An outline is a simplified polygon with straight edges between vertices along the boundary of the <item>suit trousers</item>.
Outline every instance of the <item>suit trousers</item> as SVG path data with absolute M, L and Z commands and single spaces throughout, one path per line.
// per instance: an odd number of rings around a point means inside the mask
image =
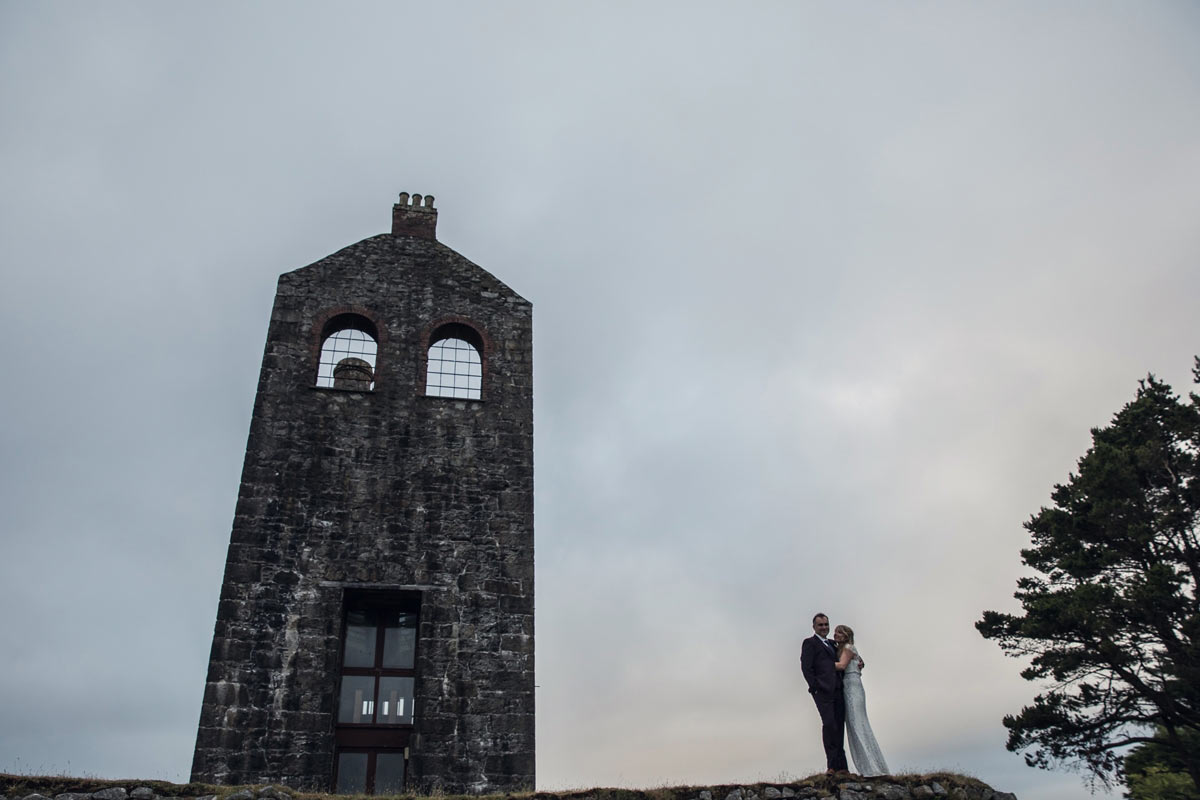
M 840 684 L 833 694 L 819 690 L 811 693 L 822 721 L 822 739 L 827 761 L 827 768 L 834 770 L 848 770 L 848 765 L 844 745 L 845 715 L 845 703 L 843 693 Z

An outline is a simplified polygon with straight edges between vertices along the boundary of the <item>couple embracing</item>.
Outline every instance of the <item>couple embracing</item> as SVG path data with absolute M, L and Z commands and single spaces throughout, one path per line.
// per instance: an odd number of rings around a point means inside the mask
M 801 669 L 821 718 L 823 743 L 827 760 L 827 774 L 849 771 L 843 741 L 848 733 L 851 754 L 858 774 L 865 776 L 888 775 L 888 769 L 868 721 L 861 678 L 862 660 L 854 643 L 853 630 L 844 625 L 837 625 L 832 642 L 828 637 L 830 625 L 827 615 L 818 612 L 813 618 L 814 636 L 803 640 L 801 655 Z

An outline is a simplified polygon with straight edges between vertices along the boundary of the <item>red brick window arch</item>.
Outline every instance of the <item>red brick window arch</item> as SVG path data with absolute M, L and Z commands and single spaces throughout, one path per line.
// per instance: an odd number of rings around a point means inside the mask
M 333 317 L 323 326 L 316 382 L 317 387 L 362 391 L 372 391 L 375 386 L 376 368 L 378 349 L 378 331 L 373 322 L 364 316 L 352 313 L 343 313 Z
M 463 323 L 452 322 L 440 326 L 431 333 L 427 355 L 426 396 L 479 400 L 482 396 L 483 354 L 483 337 L 472 327 Z

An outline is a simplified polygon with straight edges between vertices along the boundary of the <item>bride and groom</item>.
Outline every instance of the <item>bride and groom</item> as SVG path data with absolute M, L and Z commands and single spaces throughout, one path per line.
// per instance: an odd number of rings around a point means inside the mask
M 828 617 L 821 612 L 813 617 L 814 636 L 803 640 L 801 655 L 801 669 L 822 720 L 822 738 L 827 760 L 827 774 L 849 771 L 843 741 L 848 734 L 850 750 L 858 774 L 865 776 L 888 775 L 888 768 L 868 721 L 861 678 L 862 660 L 854 643 L 854 633 L 848 626 L 838 624 L 832 642 L 828 637 L 830 626 Z

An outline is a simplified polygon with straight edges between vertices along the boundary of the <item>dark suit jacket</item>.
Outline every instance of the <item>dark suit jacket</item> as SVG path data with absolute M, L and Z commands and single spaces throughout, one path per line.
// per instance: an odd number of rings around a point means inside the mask
M 809 693 L 821 692 L 833 695 L 841 684 L 842 675 L 835 667 L 836 660 L 831 650 L 822 643 L 815 635 L 804 640 L 802 644 L 801 659 L 802 672 L 809 687 Z

